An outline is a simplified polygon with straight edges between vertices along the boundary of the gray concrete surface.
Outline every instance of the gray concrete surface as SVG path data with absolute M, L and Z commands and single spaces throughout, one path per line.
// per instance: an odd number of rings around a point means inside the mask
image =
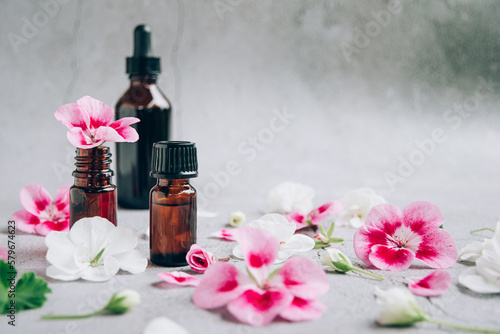
M 233 246 L 206 238 L 209 233 L 223 227 L 230 211 L 243 210 L 252 219 L 261 215 L 269 188 L 288 179 L 309 184 L 317 191 L 316 205 L 342 196 L 347 190 L 368 185 L 400 208 L 415 200 L 428 200 L 438 205 L 444 213 L 446 225 L 460 247 L 482 236 L 471 236 L 468 230 L 493 225 L 499 220 L 500 178 L 499 86 L 500 8 L 497 1 L 403 1 L 396 8 L 391 1 L 216 1 L 18 1 L 0 0 L 0 69 L 1 178 L 0 213 L 5 224 L 12 213 L 21 208 L 18 197 L 21 187 L 40 182 L 53 194 L 60 183 L 71 183 L 73 149 L 65 137 L 66 129 L 52 117 L 56 108 L 88 94 L 113 106 L 128 84 L 125 72 L 125 57 L 132 53 L 132 30 L 137 23 L 151 24 L 155 53 L 162 57 L 163 74 L 159 84 L 175 106 L 175 138 L 195 141 L 199 149 L 200 176 L 195 182 L 205 209 L 218 212 L 218 218 L 199 218 L 199 244 L 221 256 L 227 256 Z M 108 283 L 48 281 L 53 291 L 43 309 L 19 313 L 15 330 L 7 326 L 5 317 L 0 323 L 1 333 L 139 333 L 150 319 L 164 314 L 195 333 L 305 333 L 320 331 L 347 333 L 394 332 L 399 330 L 379 328 L 374 323 L 377 311 L 373 296 L 374 286 L 387 287 L 403 284 L 404 278 L 430 272 L 419 265 L 403 273 L 383 273 L 389 278 L 381 283 L 354 274 L 330 275 L 331 291 L 321 299 L 329 308 L 319 321 L 294 324 L 276 323 L 258 330 L 233 322 L 225 315 L 196 308 L 191 301 L 192 288 L 164 287 L 155 276 L 162 268 L 151 266 L 141 275 L 121 274 Z M 466 266 L 459 264 L 450 269 L 455 283 L 445 296 L 429 300 L 419 297 L 419 303 L 433 315 L 470 324 L 499 327 L 498 296 L 480 296 L 456 286 L 457 276 Z M 112 290 L 124 287 L 140 290 L 143 302 L 136 310 L 119 317 L 100 317 L 86 321 L 40 321 L 40 314 L 84 310 L 107 299 Z M 32 270 L 45 278 L 45 247 L 42 237 L 17 234 L 20 272 Z M 147 222 L 147 211 L 119 211 L 119 224 L 141 231 Z M 339 247 L 354 259 L 351 228 L 337 229 L 347 240 Z M 238 174 L 224 178 L 229 161 L 238 162 Z M 420 325 L 405 332 L 440 331 L 433 325 Z M 147 241 L 139 243 L 139 250 L 147 255 Z M 318 259 L 316 250 L 304 255 Z M 6 243 L 5 228 L 0 241 Z M 284 125 L 272 131 L 272 124 Z M 36 29 L 24 28 L 37 23 Z

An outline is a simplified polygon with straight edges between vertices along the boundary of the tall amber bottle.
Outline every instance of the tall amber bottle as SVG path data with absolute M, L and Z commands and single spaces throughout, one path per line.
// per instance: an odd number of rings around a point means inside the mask
M 189 142 L 172 141 L 154 143 L 152 159 L 151 176 L 157 179 L 157 185 L 151 189 L 150 196 L 150 259 L 154 264 L 171 267 L 187 265 L 186 256 L 192 244 L 196 243 L 197 218 L 196 203 L 196 190 L 189 184 L 189 179 L 197 176 L 197 160 L 195 144 Z
M 76 148 L 75 164 L 76 168 L 72 175 L 74 176 L 74 184 L 70 189 L 70 229 L 75 222 L 82 218 L 98 216 L 105 218 L 115 225 L 117 224 L 116 217 L 116 186 L 112 184 L 111 178 L 114 172 L 110 169 L 111 157 L 109 147 L 101 146 L 89 149 Z
M 116 118 L 129 117 L 136 117 L 140 119 L 139 123 L 131 125 L 137 130 L 140 139 L 134 143 L 117 143 L 117 160 L 118 204 L 122 207 L 136 209 L 147 209 L 149 205 L 149 191 L 157 183 L 150 176 L 152 149 L 153 143 L 160 141 L 166 141 L 170 139 L 172 105 L 157 86 L 157 79 L 161 71 L 159 58 L 152 56 L 151 43 L 151 29 L 145 25 L 138 25 L 134 31 L 134 56 L 127 58 L 126 72 L 130 75 L 130 86 L 116 104 Z

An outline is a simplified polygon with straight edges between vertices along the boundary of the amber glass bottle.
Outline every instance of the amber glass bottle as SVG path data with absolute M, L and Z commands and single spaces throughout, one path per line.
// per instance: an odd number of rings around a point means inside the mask
M 99 216 L 107 219 L 116 226 L 116 186 L 111 183 L 111 178 L 114 172 L 110 169 L 111 157 L 109 147 L 100 146 L 90 149 L 85 149 L 77 148 L 76 151 L 75 163 L 76 169 L 73 173 L 74 179 L 74 184 L 70 189 L 70 228 L 77 221 L 82 218 Z
M 157 184 L 151 189 L 150 196 L 150 259 L 154 264 L 171 267 L 187 265 L 186 256 L 192 244 L 196 243 L 197 218 L 196 203 L 196 190 L 189 184 L 189 179 L 197 176 L 197 163 L 196 148 L 194 143 L 176 141 L 178 142 L 161 142 L 155 143 L 153 148 L 151 176 L 157 179 Z
M 172 105 L 157 86 L 157 77 L 161 73 L 160 64 L 160 59 L 152 56 L 151 47 L 151 31 L 149 27 L 144 25 L 138 25 L 134 31 L 134 56 L 127 58 L 127 72 L 130 78 L 130 86 L 116 104 L 116 118 L 129 117 L 136 117 L 140 119 L 139 123 L 131 125 L 137 130 L 140 139 L 134 143 L 117 143 L 117 161 L 118 203 L 121 207 L 136 209 L 147 209 L 149 205 L 149 191 L 157 183 L 149 175 L 151 164 L 152 149 L 153 143 L 160 141 L 166 141 L 170 139 Z

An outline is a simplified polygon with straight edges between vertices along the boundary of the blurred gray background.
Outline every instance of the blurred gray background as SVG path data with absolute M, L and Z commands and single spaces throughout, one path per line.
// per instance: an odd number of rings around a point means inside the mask
M 0 0 L 1 67 L 1 199 L 4 219 L 20 208 L 18 193 L 26 184 L 41 183 L 53 194 L 60 183 L 72 183 L 73 149 L 66 138 L 66 128 L 52 116 L 61 104 L 72 103 L 84 95 L 91 95 L 113 107 L 128 85 L 124 58 L 132 54 L 132 31 L 137 24 L 146 23 L 152 27 L 154 53 L 162 58 L 162 74 L 159 85 L 175 107 L 174 139 L 193 140 L 199 148 L 200 176 L 194 183 L 209 209 L 220 210 L 226 205 L 221 198 L 249 197 L 237 209 L 261 209 L 270 188 L 287 179 L 312 185 L 317 191 L 317 203 L 339 197 L 348 190 L 360 186 L 371 186 L 391 201 L 401 206 L 419 198 L 439 203 L 444 197 L 454 196 L 457 207 L 472 201 L 498 203 L 500 170 L 499 94 L 500 90 L 500 3 L 496 1 L 261 1 L 235 0 L 199 1 L 82 1 L 60 0 L 20 1 Z M 225 174 L 229 161 L 237 164 L 235 175 Z M 291 114 L 285 120 L 275 119 L 277 114 Z M 497 208 L 489 214 L 499 219 Z

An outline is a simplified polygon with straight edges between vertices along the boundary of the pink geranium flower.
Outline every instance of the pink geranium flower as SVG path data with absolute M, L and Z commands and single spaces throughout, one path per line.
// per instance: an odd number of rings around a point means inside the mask
M 196 286 L 199 284 L 200 280 L 199 278 L 189 274 L 183 272 L 177 271 L 173 271 L 175 272 L 167 273 L 169 272 L 164 272 L 158 273 L 158 277 L 162 279 L 164 281 L 170 284 L 174 284 L 182 286 Z
M 68 128 L 67 137 L 70 142 L 75 146 L 83 149 L 87 149 L 99 146 L 106 141 L 115 142 L 133 142 L 137 141 L 139 137 L 137 131 L 129 125 L 140 122 L 139 118 L 131 117 L 125 117 L 113 122 L 114 114 L 114 110 L 102 102 L 89 96 L 81 97 L 76 103 L 62 105 L 55 113 L 55 118 Z
M 18 211 L 13 214 L 11 219 L 16 222 L 16 228 L 24 232 L 30 233 L 34 233 L 45 236 L 52 231 L 67 231 L 69 228 L 69 189 L 71 185 L 68 184 L 59 186 L 57 194 L 53 202 L 52 197 L 42 185 L 36 184 L 30 185 L 23 188 L 20 193 L 20 201 L 25 209 Z
M 415 277 L 407 279 L 408 283 L 408 287 L 413 294 L 426 297 L 437 296 L 444 294 L 448 290 L 451 285 L 452 281 L 451 275 L 447 271 L 443 270 L 437 270 L 424 277 Z
M 193 271 L 200 273 L 204 273 L 208 267 L 217 261 L 215 255 L 205 250 L 196 244 L 193 244 L 188 252 L 186 256 L 186 260 Z
M 265 325 L 278 316 L 290 321 L 314 320 L 320 317 L 325 306 L 316 299 L 327 292 L 329 288 L 328 280 L 323 270 L 317 263 L 310 259 L 299 257 L 294 257 L 288 260 L 275 274 L 271 274 L 271 268 L 278 254 L 279 248 L 279 241 L 267 231 L 253 227 L 241 227 L 235 234 L 236 240 L 240 245 L 250 277 L 242 273 L 233 264 L 217 262 L 210 266 L 206 271 L 199 285 L 194 292 L 193 299 L 196 306 L 206 309 L 215 309 L 226 305 L 229 312 L 237 319 L 242 322 L 257 326 Z
M 457 256 L 457 251 L 454 241 L 448 232 L 440 228 L 443 223 L 444 219 L 440 210 L 436 205 L 423 201 L 418 201 L 410 204 L 404 208 L 403 213 L 395 206 L 388 204 L 381 204 L 372 208 L 365 220 L 365 224 L 356 230 L 354 238 L 354 247 L 356 255 L 367 265 L 372 265 L 383 270 L 406 270 L 416 258 L 433 268 L 448 268 L 455 263 Z
M 309 226 L 313 226 L 318 225 L 325 219 L 333 213 L 339 212 L 343 210 L 344 208 L 340 201 L 333 201 L 326 203 L 317 208 L 312 210 L 306 216 L 300 211 L 294 211 L 288 214 L 284 215 L 289 221 L 296 223 L 296 230 L 298 230 Z

